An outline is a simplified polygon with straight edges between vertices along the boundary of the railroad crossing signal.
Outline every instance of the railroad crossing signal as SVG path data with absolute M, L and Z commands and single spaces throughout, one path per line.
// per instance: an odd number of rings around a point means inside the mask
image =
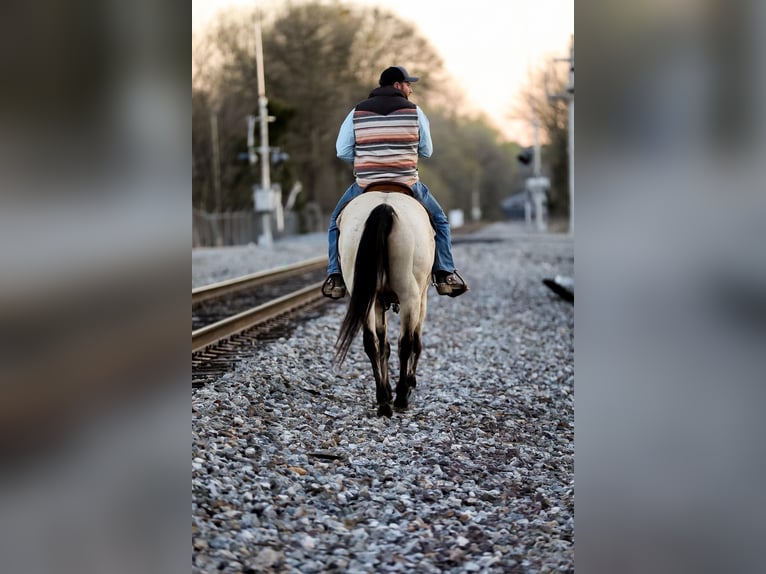
M 517 158 L 518 161 L 525 166 L 529 165 L 532 161 L 534 157 L 534 152 L 532 148 L 524 148 L 518 153 Z

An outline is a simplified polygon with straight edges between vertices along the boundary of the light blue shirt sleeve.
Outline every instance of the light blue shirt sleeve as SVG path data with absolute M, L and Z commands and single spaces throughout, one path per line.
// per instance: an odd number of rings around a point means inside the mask
M 354 111 L 353 108 L 346 117 L 341 125 L 336 142 L 336 149 L 337 157 L 347 162 L 353 163 L 354 159 L 355 139 L 353 124 L 353 115 Z
M 420 133 L 420 137 L 418 149 L 418 153 L 419 157 L 430 158 L 433 152 L 433 146 L 430 131 L 430 123 L 424 112 L 417 106 L 419 131 Z

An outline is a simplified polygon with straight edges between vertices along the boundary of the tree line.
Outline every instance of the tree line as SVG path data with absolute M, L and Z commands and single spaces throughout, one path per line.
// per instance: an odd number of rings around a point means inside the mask
M 473 191 L 477 191 L 484 220 L 502 219 L 501 200 L 523 189 L 523 180 L 530 175 L 516 160 L 520 144 L 506 141 L 485 117 L 467 112 L 465 96 L 447 72 L 439 54 L 414 26 L 386 9 L 309 1 L 289 4 L 261 14 L 265 82 L 269 114 L 275 118 L 269 125 L 269 144 L 288 154 L 290 159 L 272 164 L 271 179 L 288 191 L 298 181 L 303 187 L 295 207 L 299 209 L 311 202 L 328 215 L 353 178 L 351 167 L 335 157 L 335 142 L 339 126 L 351 108 L 376 87 L 380 70 L 398 63 L 420 77 L 413 99 L 430 118 L 435 151 L 432 158 L 420 162 L 420 175 L 445 210 L 460 209 L 470 214 Z M 252 210 L 252 186 L 260 182 L 260 168 L 247 163 L 247 115 L 258 115 L 258 90 L 254 38 L 255 10 L 230 9 L 193 34 L 192 69 L 192 198 L 194 207 L 206 211 Z M 548 145 L 543 148 L 543 162 L 553 183 L 549 203 L 552 214 L 568 214 L 566 151 L 566 107 L 552 101 L 539 94 L 539 72 L 519 98 L 515 114 L 539 113 Z M 557 74 L 554 89 L 563 90 L 564 78 Z M 544 75 L 550 79 L 550 65 Z

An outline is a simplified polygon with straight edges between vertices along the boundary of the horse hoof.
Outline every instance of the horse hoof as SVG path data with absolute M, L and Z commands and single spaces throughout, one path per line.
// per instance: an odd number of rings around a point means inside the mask
M 377 416 L 380 417 L 382 416 L 391 417 L 393 414 L 392 408 L 390 403 L 386 403 L 378 406 L 377 412 Z
M 406 401 L 395 401 L 394 404 L 394 409 L 398 412 L 404 412 L 407 410 L 408 406 L 408 402 Z

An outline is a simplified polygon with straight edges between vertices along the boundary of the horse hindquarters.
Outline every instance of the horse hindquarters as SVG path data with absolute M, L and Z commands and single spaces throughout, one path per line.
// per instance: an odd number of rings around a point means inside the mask
M 421 349 L 421 336 L 431 269 L 434 258 L 434 234 L 425 209 L 413 198 L 400 194 L 385 194 L 381 192 L 368 192 L 351 201 L 338 218 L 340 232 L 339 249 L 344 277 L 350 295 L 348 307 L 336 344 L 336 362 L 342 362 L 360 328 L 364 327 L 364 348 L 372 365 L 376 383 L 376 399 L 379 416 L 393 414 L 392 394 L 388 371 L 389 344 L 386 338 L 385 310 L 378 300 L 381 291 L 385 300 L 390 301 L 392 292 L 399 301 L 402 328 L 399 339 L 400 374 L 397 389 L 396 407 L 405 410 L 409 403 L 409 394 L 416 384 L 415 374 Z

